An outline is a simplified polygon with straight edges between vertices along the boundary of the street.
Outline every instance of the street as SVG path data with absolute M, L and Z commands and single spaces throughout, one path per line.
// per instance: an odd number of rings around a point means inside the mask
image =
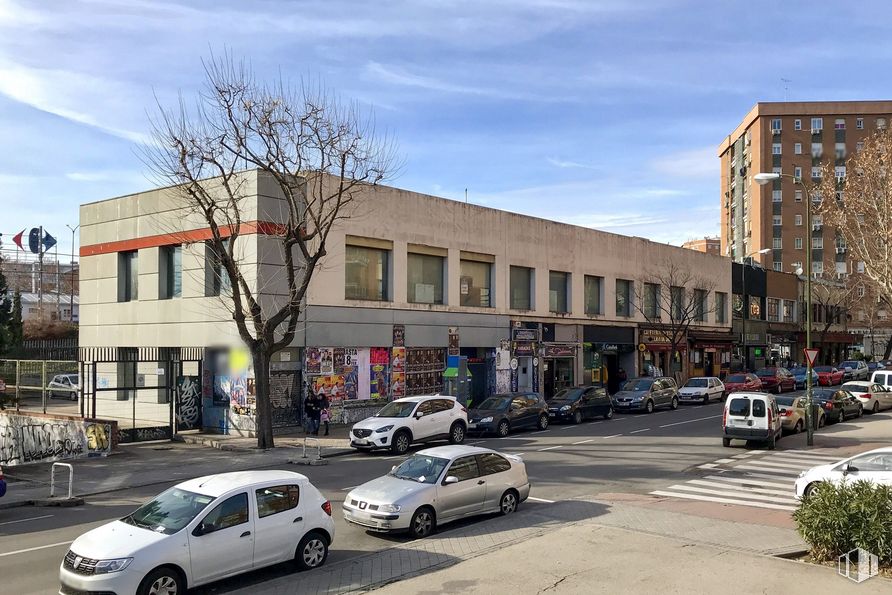
M 882 441 L 892 428 L 892 412 L 885 412 L 822 429 L 817 435 L 815 450 L 805 451 L 805 434 L 784 437 L 774 453 L 759 449 L 748 450 L 742 441 L 724 449 L 718 436 L 723 405 L 717 402 L 706 405 L 683 405 L 676 411 L 660 410 L 653 414 L 627 414 L 577 425 L 554 425 L 543 431 L 522 432 L 506 438 L 470 439 L 467 443 L 524 456 L 532 486 L 531 496 L 515 516 L 502 519 L 483 517 L 443 527 L 440 534 L 459 535 L 465 530 L 484 534 L 497 531 L 510 519 L 512 530 L 547 527 L 598 513 L 597 506 L 581 504 L 594 498 L 643 502 L 662 509 L 748 520 L 758 524 L 790 527 L 789 511 L 793 509 L 792 480 L 801 469 L 840 457 L 834 449 L 857 449 L 860 442 Z M 4 591 L 23 594 L 52 593 L 57 587 L 57 567 L 70 542 L 83 532 L 128 513 L 142 501 L 186 478 L 212 472 L 210 462 L 178 469 L 178 477 L 166 483 L 121 490 L 87 499 L 85 506 L 73 508 L 44 508 L 28 507 L 0 510 L 0 564 L 3 568 Z M 400 458 L 384 453 L 370 455 L 358 453 L 332 458 L 326 466 L 287 466 L 279 459 L 270 466 L 301 471 L 331 500 L 338 531 L 325 567 L 299 576 L 288 565 L 264 569 L 198 589 L 195 593 L 272 592 L 298 592 L 306 581 L 340 566 L 354 563 L 365 555 L 411 542 L 407 537 L 371 534 L 343 523 L 340 505 L 350 488 L 387 472 Z M 215 472 L 231 471 L 221 456 L 212 462 Z M 336 592 L 343 588 L 330 582 L 316 590 Z M 371 579 L 351 577 L 352 585 L 370 584 Z M 260 452 L 251 464 L 256 468 L 266 465 Z M 115 458 L 111 456 L 109 469 L 113 474 Z

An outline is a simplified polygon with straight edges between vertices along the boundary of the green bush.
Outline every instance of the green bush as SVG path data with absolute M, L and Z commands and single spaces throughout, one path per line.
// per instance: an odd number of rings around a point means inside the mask
M 811 497 L 806 497 L 793 515 L 799 533 L 809 545 L 812 557 L 819 561 L 835 560 L 838 556 L 859 547 L 877 555 L 882 566 L 892 566 L 892 486 L 878 486 L 865 481 L 842 482 L 838 485 L 823 482 Z

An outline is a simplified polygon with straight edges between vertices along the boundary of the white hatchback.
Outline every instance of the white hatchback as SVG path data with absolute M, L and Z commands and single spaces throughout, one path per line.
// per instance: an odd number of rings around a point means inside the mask
M 866 481 L 879 485 L 892 485 L 892 447 L 884 447 L 859 454 L 828 465 L 817 466 L 801 473 L 795 483 L 795 492 L 797 499 L 809 496 L 823 483 L 839 484 L 844 481 Z
M 87 532 L 73 542 L 60 567 L 60 595 L 102 592 L 144 595 L 159 593 L 170 595 L 181 594 L 196 586 L 292 559 L 300 569 L 316 568 L 325 562 L 335 531 L 330 504 L 304 475 L 288 471 L 249 471 L 213 475 L 186 481 L 166 491 L 127 516 Z
M 434 440 L 447 439 L 454 444 L 460 444 L 464 442 L 468 426 L 468 413 L 466 408 L 453 397 L 444 395 L 430 395 L 407 397 L 395 400 L 384 406 L 376 415 L 356 423 L 350 431 L 351 446 L 359 450 L 389 449 L 396 454 L 405 454 L 412 443 L 423 442 Z
M 843 384 L 840 389 L 852 393 L 863 405 L 864 412 L 876 413 L 883 410 L 892 408 L 892 393 L 883 385 L 866 381 L 851 381 Z
M 693 401 L 705 404 L 710 402 L 710 400 L 722 400 L 725 395 L 725 389 L 724 385 L 720 379 L 716 377 L 692 377 L 678 390 L 679 400 L 682 402 L 689 402 Z

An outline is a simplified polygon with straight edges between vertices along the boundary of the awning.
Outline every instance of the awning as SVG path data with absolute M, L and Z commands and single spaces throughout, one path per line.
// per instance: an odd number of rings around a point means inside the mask
M 458 378 L 458 367 L 448 367 L 443 373 L 443 378 Z M 471 379 L 472 374 L 469 368 L 466 372 L 466 377 Z

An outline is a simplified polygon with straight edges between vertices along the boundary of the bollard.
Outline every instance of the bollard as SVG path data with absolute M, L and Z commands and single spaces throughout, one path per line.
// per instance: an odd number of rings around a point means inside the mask
M 69 472 L 68 491 L 67 499 L 72 499 L 73 487 L 73 465 L 66 463 L 61 463 L 57 462 L 52 464 L 51 473 L 50 498 L 55 497 L 55 474 L 57 467 L 67 467 Z

